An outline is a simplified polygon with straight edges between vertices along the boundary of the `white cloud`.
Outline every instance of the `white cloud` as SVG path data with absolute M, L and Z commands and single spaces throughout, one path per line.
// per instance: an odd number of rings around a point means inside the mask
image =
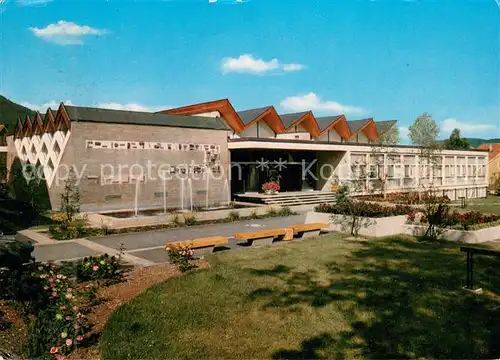
M 17 4 L 21 6 L 42 6 L 47 4 L 53 1 L 54 0 L 17 0 Z
M 295 64 L 291 63 L 293 64 L 286 64 L 283 66 L 283 70 L 286 72 L 291 72 L 303 70 L 305 67 L 304 65 L 300 64 Z
M 71 22 L 61 20 L 56 23 L 50 24 L 44 28 L 29 27 L 29 29 L 38 37 L 48 41 L 63 45 L 72 45 L 83 44 L 82 37 L 91 35 L 94 36 L 100 36 L 107 33 L 107 29 L 99 29 L 84 25 L 84 26 Z
M 95 107 L 108 109 L 121 110 L 135 111 L 144 112 L 157 112 L 163 110 L 169 109 L 174 107 L 172 106 L 150 106 L 134 103 L 128 103 L 124 104 L 116 103 L 99 103 Z
M 447 118 L 442 123 L 441 130 L 445 133 L 450 133 L 456 128 L 461 129 L 461 136 L 471 134 L 482 133 L 496 129 L 495 125 L 487 124 L 470 123 L 462 122 L 452 118 Z
M 320 111 L 327 111 L 340 114 L 360 114 L 366 111 L 362 108 L 348 105 L 344 105 L 334 101 L 322 101 L 315 93 L 311 92 L 304 95 L 294 96 L 288 97 L 282 100 L 280 104 L 282 108 L 286 110 L 299 111 L 313 110 Z
M 23 106 L 35 111 L 39 111 L 44 114 L 49 107 L 53 110 L 57 110 L 59 108 L 60 102 L 55 102 L 57 101 L 53 100 L 42 104 L 35 104 L 27 102 L 21 102 L 20 104 Z M 66 105 L 75 105 L 70 101 L 72 100 L 67 100 L 62 102 Z
M 222 60 L 222 72 L 225 73 L 233 72 L 240 73 L 247 73 L 261 75 L 271 72 L 284 71 L 286 72 L 297 71 L 304 69 L 304 65 L 295 63 L 291 64 L 282 64 L 275 58 L 268 61 L 261 59 L 254 58 L 251 54 L 244 54 L 236 58 L 226 58 Z

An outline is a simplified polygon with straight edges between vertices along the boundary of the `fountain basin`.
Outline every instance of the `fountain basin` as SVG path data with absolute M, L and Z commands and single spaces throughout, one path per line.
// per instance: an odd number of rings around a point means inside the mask
M 164 213 L 162 209 L 146 209 L 137 211 L 137 216 L 135 216 L 135 209 L 129 209 L 121 211 L 114 211 L 99 213 L 90 212 L 84 213 L 86 215 L 89 225 L 97 228 L 105 226 L 111 229 L 120 229 L 132 227 L 136 227 L 162 225 L 172 223 L 175 217 L 180 223 L 184 223 L 184 217 L 190 217 L 194 216 L 197 221 L 212 221 L 227 218 L 231 212 L 237 211 L 241 217 L 247 217 L 255 213 L 256 215 L 263 216 L 269 211 L 270 206 L 261 205 L 257 206 L 236 205 L 230 208 L 211 208 L 193 212 L 186 212 L 179 209 Z M 279 209 L 279 206 L 273 206 L 274 209 Z

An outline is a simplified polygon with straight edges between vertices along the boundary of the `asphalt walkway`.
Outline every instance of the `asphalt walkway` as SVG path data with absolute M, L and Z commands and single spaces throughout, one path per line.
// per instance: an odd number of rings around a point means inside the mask
M 225 236 L 232 237 L 235 233 L 265 229 L 281 228 L 297 224 L 303 224 L 305 220 L 305 214 L 300 214 L 287 217 L 282 217 L 241 221 L 230 223 L 203 225 L 142 232 L 121 234 L 60 242 L 56 244 L 36 246 L 34 254 L 37 261 L 64 261 L 73 260 L 87 256 L 106 253 L 111 254 L 116 254 L 123 248 L 127 259 L 137 265 L 149 265 L 156 263 L 166 262 L 168 257 L 164 247 L 166 242 L 185 240 L 202 237 L 217 236 Z M 224 248 L 229 249 L 242 249 L 247 248 L 230 239 L 230 243 Z

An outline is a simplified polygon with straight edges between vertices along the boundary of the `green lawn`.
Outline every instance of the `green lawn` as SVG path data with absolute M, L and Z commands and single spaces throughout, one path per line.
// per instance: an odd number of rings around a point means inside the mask
M 486 198 L 472 199 L 467 199 L 467 205 L 465 209 L 460 209 L 460 211 L 477 211 L 485 213 L 490 213 L 500 215 L 500 196 L 490 195 Z M 458 201 L 457 204 L 461 204 Z
M 222 359 L 401 358 L 491 358 L 500 356 L 500 299 L 491 293 L 474 295 L 461 289 L 465 273 L 465 255 L 459 252 L 459 245 L 451 243 L 419 243 L 412 239 L 399 237 L 366 241 L 351 241 L 335 236 L 326 236 L 274 247 L 221 253 L 210 257 L 211 268 L 171 279 L 152 288 L 118 309 L 112 316 L 100 340 L 101 359 L 155 359 L 165 358 L 188 359 L 203 358 Z M 477 256 L 477 280 L 483 288 L 498 292 L 500 288 L 500 260 Z

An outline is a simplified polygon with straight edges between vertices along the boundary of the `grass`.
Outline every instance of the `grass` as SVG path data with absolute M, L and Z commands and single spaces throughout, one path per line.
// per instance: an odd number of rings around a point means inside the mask
M 500 196 L 489 195 L 486 198 L 470 199 L 467 200 L 467 205 L 465 209 L 458 209 L 461 211 L 478 211 L 484 213 L 489 213 L 493 214 L 500 215 Z M 455 203 L 460 205 L 460 202 Z
M 197 358 L 230 359 L 269 358 L 275 359 L 368 358 L 491 358 L 500 356 L 500 299 L 490 292 L 480 295 L 474 295 L 461 289 L 465 274 L 465 256 L 454 243 L 423 243 L 408 237 L 396 237 L 366 241 L 352 241 L 336 236 L 327 236 L 284 245 L 236 252 L 220 253 L 209 258 L 211 269 L 188 273 L 155 286 L 121 307 L 113 314 L 100 339 L 101 359 L 170 358 L 186 359 Z M 499 258 L 476 257 L 476 281 L 485 289 L 500 290 Z

